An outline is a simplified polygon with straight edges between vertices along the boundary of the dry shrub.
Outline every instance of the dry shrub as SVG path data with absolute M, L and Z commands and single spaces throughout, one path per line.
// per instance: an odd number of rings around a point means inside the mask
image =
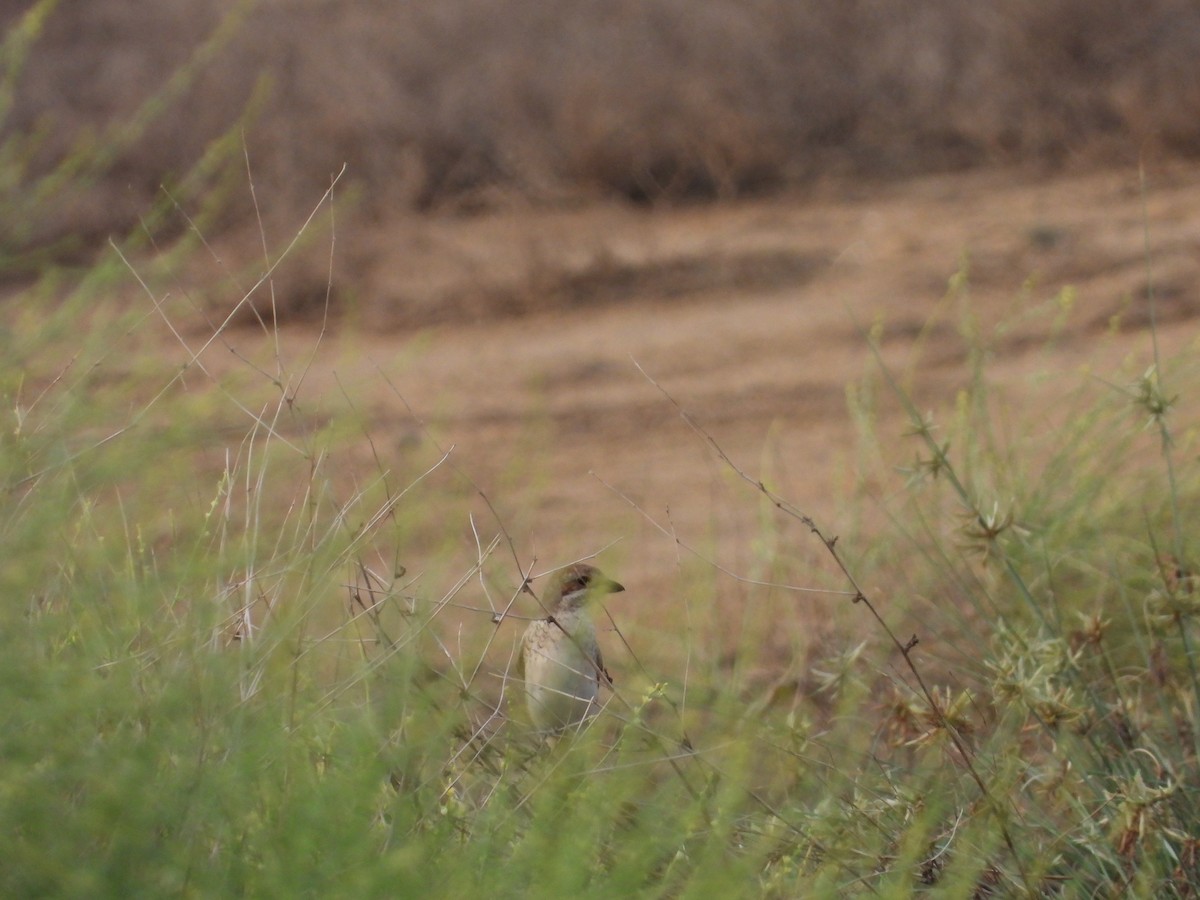
M 292 221 L 343 165 L 366 190 L 367 213 L 481 202 L 496 188 L 545 202 L 605 192 L 648 201 L 735 195 L 831 172 L 884 175 L 1002 161 L 1058 162 L 1085 153 L 1128 159 L 1149 145 L 1191 155 L 1200 150 L 1200 9 L 1185 0 L 1011 0 L 991 5 L 962 0 L 579 0 L 566 5 L 529 0 L 449 0 L 435 4 L 380 3 L 369 0 L 264 0 L 251 7 L 241 28 L 200 70 L 185 94 L 124 147 L 86 195 L 48 217 L 55 229 L 98 234 L 127 226 L 164 183 L 185 170 L 241 114 L 264 73 L 273 90 L 246 138 L 256 181 L 276 212 Z M 4 136 L 45 130 L 32 158 L 36 172 L 67 156 L 82 138 L 128 118 L 209 36 L 230 6 L 220 0 L 164 0 L 150 5 L 111 0 L 62 0 L 23 72 Z M 18 11 L 10 1 L 0 23 L 11 23 Z

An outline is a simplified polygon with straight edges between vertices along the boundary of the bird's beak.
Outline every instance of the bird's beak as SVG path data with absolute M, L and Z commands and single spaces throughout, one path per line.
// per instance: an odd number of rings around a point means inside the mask
M 615 581 L 607 580 L 604 586 L 604 590 L 608 593 L 616 593 L 626 591 L 623 585 Z

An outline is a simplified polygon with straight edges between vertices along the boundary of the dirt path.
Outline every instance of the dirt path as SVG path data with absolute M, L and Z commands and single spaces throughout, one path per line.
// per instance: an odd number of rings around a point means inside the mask
M 929 178 L 903 184 L 815 190 L 812 195 L 662 212 L 609 207 L 399 222 L 347 239 L 360 304 L 319 354 L 305 388 L 315 397 L 348 394 L 374 421 L 377 448 L 400 457 L 422 441 L 392 391 L 399 391 L 497 505 L 523 552 L 549 566 L 620 542 L 604 556 L 637 597 L 669 597 L 681 584 L 678 547 L 632 507 L 631 502 L 690 545 L 709 547 L 723 564 L 749 575 L 761 571 L 760 508 L 634 364 L 653 376 L 756 478 L 765 465 L 781 492 L 838 531 L 834 515 L 852 482 L 855 447 L 845 388 L 871 368 L 863 331 L 882 321 L 888 358 L 903 367 L 919 335 L 924 342 L 916 382 L 921 402 L 931 408 L 950 398 L 966 376 L 957 302 L 945 303 L 948 280 L 968 258 L 971 306 L 984 323 L 1014 318 L 1074 288 L 1075 306 L 1051 356 L 1044 354 L 1047 315 L 1014 326 L 996 346 L 991 370 L 1014 398 L 1021 398 L 1033 373 L 1052 370 L 1074 379 L 1082 363 L 1110 368 L 1130 352 L 1148 360 L 1145 293 L 1148 243 L 1164 346 L 1176 349 L 1195 339 L 1200 296 L 1200 170 L 1178 168 L 1150 175 L 1144 193 L 1135 170 L 1046 179 L 1009 171 Z M 313 345 L 314 330 L 296 325 L 281 333 L 284 356 L 299 361 Z M 787 642 L 800 642 L 824 607 L 806 603 Z M 251 357 L 265 352 L 262 339 L 246 329 L 230 339 Z M 744 601 L 747 589 L 725 578 L 717 606 Z M 900 434 L 899 409 L 889 402 L 881 411 L 883 433 Z M 669 619 L 642 607 L 623 621 Z

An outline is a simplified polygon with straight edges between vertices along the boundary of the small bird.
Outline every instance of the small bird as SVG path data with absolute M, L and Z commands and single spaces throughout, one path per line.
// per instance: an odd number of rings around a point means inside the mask
M 605 669 L 588 605 L 605 594 L 624 591 L 624 587 L 590 565 L 574 564 L 557 572 L 544 593 L 544 605 L 549 614 L 547 618 L 534 620 L 525 631 L 517 672 L 524 679 L 527 704 L 533 723 L 540 732 L 553 734 L 580 724 L 596 711 L 600 683 L 613 681 Z

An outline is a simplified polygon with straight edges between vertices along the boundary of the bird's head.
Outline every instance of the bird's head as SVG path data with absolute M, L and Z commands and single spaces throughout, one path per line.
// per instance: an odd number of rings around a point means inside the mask
M 577 563 L 556 572 L 545 593 L 546 605 L 552 610 L 569 610 L 581 608 L 589 602 L 605 594 L 624 591 L 624 587 L 606 576 L 596 568 L 587 564 Z

